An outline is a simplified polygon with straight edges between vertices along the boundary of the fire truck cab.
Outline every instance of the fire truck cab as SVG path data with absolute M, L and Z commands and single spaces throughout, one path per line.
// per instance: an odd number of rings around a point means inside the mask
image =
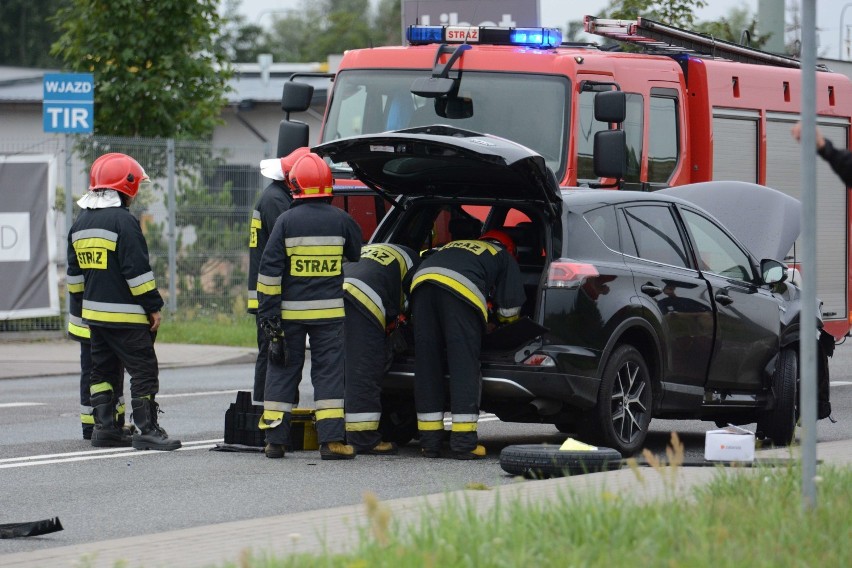
M 667 187 L 712 180 L 739 180 L 768 186 L 798 198 L 802 196 L 799 173 L 800 146 L 789 133 L 800 117 L 801 77 L 798 60 L 724 42 L 641 18 L 635 21 L 603 20 L 588 16 L 585 22 L 586 31 L 642 46 L 642 51 L 610 51 L 593 44 L 563 43 L 559 30 L 542 28 L 522 29 L 445 26 L 411 26 L 407 32 L 408 45 L 347 51 L 341 60 L 324 118 L 320 141 L 327 142 L 345 137 L 438 124 L 499 136 L 527 146 L 543 157 L 562 187 L 607 187 L 651 191 Z M 827 331 L 839 339 L 850 331 L 849 192 L 826 164 L 817 160 L 817 290 Z M 849 148 L 852 113 L 852 83 L 846 76 L 821 68 L 817 74 L 817 125 L 836 147 Z M 283 108 L 288 113 L 307 109 L 311 87 L 293 81 L 285 86 Z M 278 150 L 307 145 L 307 126 L 284 120 Z M 347 176 L 346 163 L 333 168 L 340 184 Z M 796 255 L 795 246 L 786 260 L 796 265 L 809 261 Z

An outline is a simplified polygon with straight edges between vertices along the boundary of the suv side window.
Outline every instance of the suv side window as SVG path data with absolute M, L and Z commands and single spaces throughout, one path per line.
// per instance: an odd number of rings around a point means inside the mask
M 616 251 L 620 251 L 616 218 L 614 206 L 606 206 L 585 213 L 584 217 L 593 230 L 609 249 Z
M 685 247 L 671 209 L 667 206 L 647 205 L 628 206 L 622 210 L 640 258 L 669 265 L 686 268 L 690 266 Z
M 754 280 L 748 255 L 721 229 L 708 219 L 684 208 L 682 211 L 684 220 L 694 240 L 699 263 L 701 270 L 742 281 L 750 282 Z

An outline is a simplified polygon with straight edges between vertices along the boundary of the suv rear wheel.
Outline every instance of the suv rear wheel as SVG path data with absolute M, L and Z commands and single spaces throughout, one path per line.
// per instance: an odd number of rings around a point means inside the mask
M 775 402 L 773 409 L 761 412 L 757 425 L 757 430 L 762 433 L 764 437 L 770 440 L 777 446 L 787 446 L 793 441 L 798 414 L 798 385 L 799 379 L 798 358 L 796 350 L 792 348 L 785 348 L 780 353 L 778 362 L 772 380 L 772 386 Z
M 625 456 L 633 455 L 640 450 L 647 435 L 651 419 L 652 391 L 650 373 L 643 357 L 637 349 L 630 345 L 623 345 L 615 349 L 610 357 L 603 374 L 599 391 L 597 405 L 585 422 L 583 432 L 586 438 L 594 443 L 615 449 Z

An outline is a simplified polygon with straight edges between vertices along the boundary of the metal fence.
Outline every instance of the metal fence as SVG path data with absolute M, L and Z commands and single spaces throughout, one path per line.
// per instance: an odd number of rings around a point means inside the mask
M 245 315 L 248 262 L 248 225 L 255 200 L 266 184 L 257 165 L 269 150 L 263 145 L 221 147 L 206 142 L 158 139 L 77 136 L 66 135 L 35 141 L 0 141 L 0 154 L 49 154 L 57 157 L 56 219 L 57 257 L 54 263 L 59 276 L 60 302 L 64 307 L 67 230 L 79 210 L 75 202 L 87 191 L 89 166 L 96 157 L 108 152 L 121 152 L 133 156 L 143 166 L 153 182 L 153 191 L 140 194 L 129 209 L 139 218 L 148 243 L 151 264 L 167 310 L 186 318 L 225 313 L 235 317 Z M 0 321 L 0 332 L 58 331 L 64 329 L 64 313 L 58 317 Z M 73 209 L 66 209 L 70 194 Z

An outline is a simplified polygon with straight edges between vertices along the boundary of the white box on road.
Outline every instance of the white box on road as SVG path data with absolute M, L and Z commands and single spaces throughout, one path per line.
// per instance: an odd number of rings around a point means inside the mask
M 752 432 L 729 424 L 726 428 L 708 431 L 705 438 L 705 459 L 710 461 L 743 462 L 753 462 L 755 452 L 755 436 Z

